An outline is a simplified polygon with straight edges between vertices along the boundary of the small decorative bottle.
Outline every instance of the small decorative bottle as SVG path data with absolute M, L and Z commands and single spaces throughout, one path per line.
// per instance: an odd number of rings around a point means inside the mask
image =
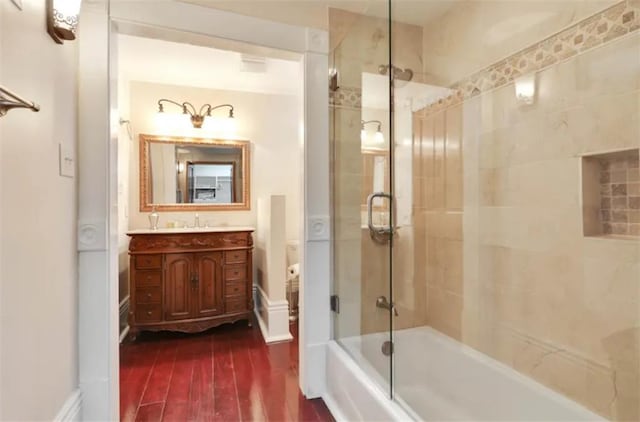
M 156 209 L 155 205 L 152 205 L 152 211 L 148 216 L 150 224 L 150 229 L 155 230 L 159 229 L 158 228 L 159 218 L 159 214 L 156 210 Z

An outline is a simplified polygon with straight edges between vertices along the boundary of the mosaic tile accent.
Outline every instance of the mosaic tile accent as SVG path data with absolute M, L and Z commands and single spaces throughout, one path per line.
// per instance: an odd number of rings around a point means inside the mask
M 625 0 L 560 32 L 482 70 L 455 83 L 452 87 L 457 93 L 448 98 L 440 100 L 421 111 L 430 113 L 445 109 L 485 92 L 501 87 L 512 82 L 517 78 L 523 75 L 539 71 L 560 62 L 640 29 L 640 0 Z
M 362 91 L 360 88 L 344 87 L 340 87 L 335 91 L 329 91 L 329 106 L 341 107 L 354 108 L 358 109 L 362 107 Z
M 600 169 L 601 221 L 604 234 L 609 234 L 633 236 L 640 236 L 640 160 L 638 150 L 633 150 L 621 156 L 617 155 L 608 157 L 604 154 L 600 159 Z

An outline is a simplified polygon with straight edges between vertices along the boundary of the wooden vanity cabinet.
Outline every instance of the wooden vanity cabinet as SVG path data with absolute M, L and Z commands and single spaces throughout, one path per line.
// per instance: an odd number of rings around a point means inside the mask
M 142 231 L 129 233 L 131 240 L 129 245 L 130 265 L 130 304 L 129 323 L 132 336 L 143 330 L 154 331 L 165 330 L 187 332 L 199 332 L 221 324 L 244 320 L 251 322 L 251 314 L 253 310 L 252 285 L 252 232 L 248 230 L 235 232 L 158 233 Z

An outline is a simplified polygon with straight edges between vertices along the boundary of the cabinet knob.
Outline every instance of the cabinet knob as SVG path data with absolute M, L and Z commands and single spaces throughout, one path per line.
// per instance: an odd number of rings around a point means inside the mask
M 147 281 L 151 281 L 151 276 L 147 276 Z
M 146 296 L 149 300 L 150 299 L 152 298 L 152 295 L 149 293 L 147 293 Z
M 152 315 L 152 311 L 147 311 L 147 315 L 150 316 Z

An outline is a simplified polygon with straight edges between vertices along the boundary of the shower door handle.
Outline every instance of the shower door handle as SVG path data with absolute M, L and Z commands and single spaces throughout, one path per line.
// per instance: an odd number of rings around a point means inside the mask
M 391 202 L 392 198 L 392 195 L 388 193 L 382 192 L 376 192 L 369 195 L 367 199 L 367 212 L 368 216 L 367 221 L 370 234 L 374 239 L 379 240 L 387 241 L 393 233 L 393 229 L 391 225 L 383 226 L 378 226 L 374 225 L 373 220 L 373 202 L 375 198 L 388 198 Z

